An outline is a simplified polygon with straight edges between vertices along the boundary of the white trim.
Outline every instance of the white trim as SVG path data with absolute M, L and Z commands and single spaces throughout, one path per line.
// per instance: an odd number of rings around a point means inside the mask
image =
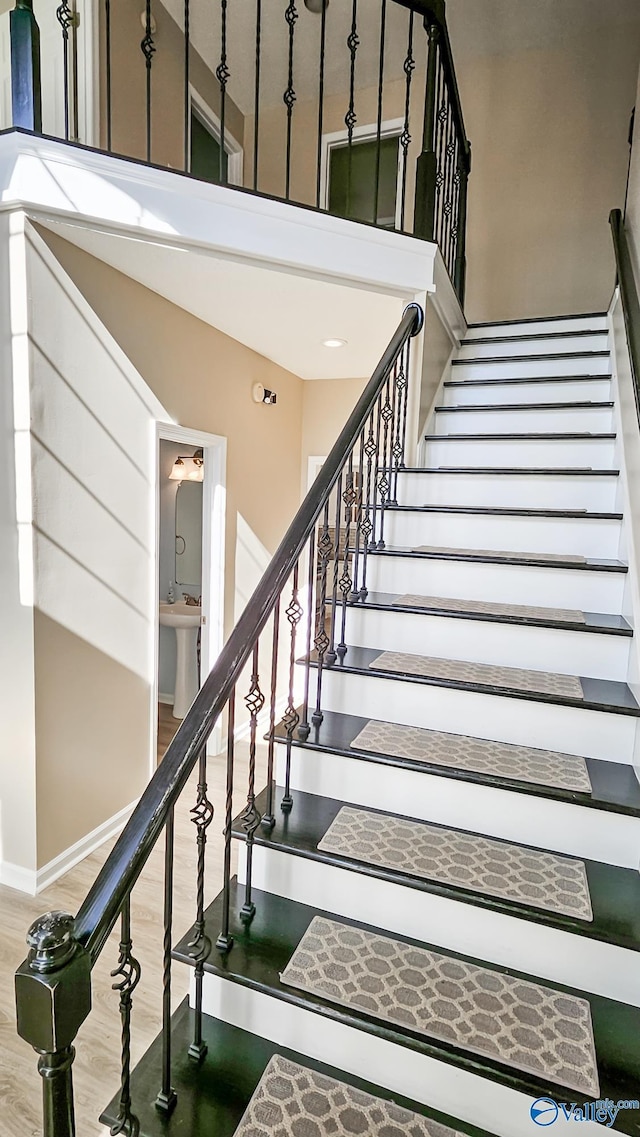
M 172 706 L 174 701 L 174 693 L 161 693 L 159 692 L 157 697 L 158 703 Z
M 159 479 L 160 441 L 164 440 L 202 447 L 204 456 L 202 558 L 202 632 L 201 647 L 202 677 L 207 675 L 217 659 L 224 641 L 224 567 L 226 512 L 226 437 L 165 422 L 157 422 L 155 446 L 156 491 L 155 498 L 155 553 L 153 561 L 155 608 L 156 613 L 160 603 L 159 566 L 160 519 L 159 514 Z M 155 771 L 157 763 L 157 705 L 160 700 L 158 685 L 159 647 L 159 620 L 153 622 L 154 653 L 152 721 L 152 744 L 150 756 L 150 774 Z M 207 748 L 209 754 L 220 753 L 222 743 L 221 727 L 219 723 L 213 730 Z M 165 701 L 173 703 L 172 697 Z
M 53 883 L 82 860 L 99 848 L 104 842 L 114 837 L 122 830 L 129 819 L 137 803 L 137 798 L 38 870 L 31 870 L 6 862 L 0 862 L 0 884 L 16 889 L 34 896 Z
M 467 332 L 467 324 L 464 312 L 452 283 L 439 248 L 436 248 L 434 271 L 435 292 L 430 294 L 430 302 L 435 310 L 454 347 L 459 347 Z
M 225 141 L 224 149 L 228 159 L 228 185 L 243 187 L 244 152 L 242 146 L 230 132 L 225 123 Z M 220 145 L 221 141 L 221 122 L 219 118 L 212 110 L 192 84 L 189 89 L 190 93 L 190 105 L 191 113 L 195 112 L 204 127 Z M 188 144 L 189 164 L 191 155 L 191 115 L 189 115 L 189 131 Z
M 338 131 L 323 134 L 321 144 L 320 195 L 321 208 L 328 210 L 329 204 L 329 179 L 330 151 L 347 145 L 349 140 L 349 131 L 344 128 Z M 395 119 L 382 122 L 380 130 L 380 138 L 398 137 L 398 166 L 396 184 L 396 201 L 395 228 L 400 229 L 400 222 L 402 202 L 402 153 L 400 143 L 400 136 L 404 128 L 404 119 Z M 375 141 L 378 137 L 378 124 L 362 124 L 354 127 L 351 136 L 353 141 Z

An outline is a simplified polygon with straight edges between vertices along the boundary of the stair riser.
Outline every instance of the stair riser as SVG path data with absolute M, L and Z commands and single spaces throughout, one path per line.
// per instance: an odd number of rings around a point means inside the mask
M 356 1076 L 488 1130 L 500 1137 L 539 1137 L 539 1128 L 531 1119 L 530 1108 L 534 1100 L 530 1095 L 502 1086 L 492 1080 L 423 1054 L 291 1003 L 205 973 L 203 984 L 203 1009 L 205 1013 L 315 1059 L 345 1070 Z M 191 977 L 190 1004 L 195 1006 L 195 984 Z M 567 1100 L 572 1101 L 571 1091 L 567 1091 Z
M 611 373 L 611 363 L 609 355 L 596 356 L 587 354 L 564 358 L 543 358 L 497 361 L 464 362 L 452 365 L 451 378 L 455 380 L 489 378 L 506 378 L 555 376 L 560 375 L 605 375 Z
M 529 383 L 521 380 L 508 384 L 485 384 L 469 383 L 443 387 L 442 400 L 443 405 L 504 404 L 541 402 L 606 401 L 611 399 L 611 382 L 608 378 L 601 380 L 577 380 L 573 382 L 559 382 Z
M 253 887 L 380 928 L 390 933 L 430 942 L 437 947 L 470 955 L 483 960 L 634 1005 L 640 1006 L 640 972 L 637 952 L 593 940 L 512 916 L 424 892 L 324 863 L 255 845 L 253 856 Z M 239 843 L 238 879 L 243 884 L 246 879 L 246 845 Z
M 626 637 L 514 624 L 496 623 L 470 619 L 401 613 L 349 607 L 347 613 L 345 642 L 350 645 L 422 654 L 431 654 L 437 657 L 543 670 L 552 666 L 555 672 L 627 682 L 630 640 Z
M 367 562 L 367 584 L 370 591 L 398 594 L 410 593 L 512 603 L 565 607 L 577 607 L 584 611 L 621 614 L 625 574 L 530 566 L 494 564 L 425 558 L 370 555 Z
M 501 411 L 474 411 L 470 408 L 461 412 L 440 411 L 433 415 L 431 433 L 444 434 L 515 433 L 576 432 L 606 433 L 612 430 L 613 418 L 612 409 L 566 409 Z
M 352 804 L 451 826 L 622 867 L 637 870 L 640 859 L 640 819 L 544 798 L 528 793 L 526 785 L 518 792 L 365 759 L 294 747 L 292 751 L 291 782 L 293 790 L 339 800 Z M 285 781 L 285 747 L 279 745 L 276 749 L 276 780 L 281 786 Z
M 615 440 L 583 439 L 578 440 L 554 439 L 460 439 L 428 440 L 425 445 L 425 466 L 484 466 L 517 468 L 522 467 L 569 467 L 608 468 L 615 467 Z
M 636 717 L 498 694 L 484 694 L 473 691 L 366 674 L 343 673 L 336 668 L 326 668 L 322 675 L 322 708 L 345 714 L 356 713 L 361 716 L 506 742 L 631 764 L 632 758 Z M 310 686 L 315 689 L 315 671 Z
M 588 316 L 568 316 L 561 319 L 537 320 L 524 321 L 517 323 L 494 324 L 475 327 L 470 327 L 466 338 L 470 339 L 530 336 L 551 334 L 556 335 L 569 332 L 586 331 L 602 332 L 607 330 L 608 325 L 606 316 L 600 315 Z
M 456 505 L 542 509 L 586 509 L 600 511 L 615 511 L 618 483 L 615 477 L 545 475 L 477 474 L 415 474 L 398 475 L 397 496 L 399 504 L 420 506 L 425 504 Z
M 608 333 L 604 331 L 587 336 L 582 335 L 573 337 L 559 336 L 543 340 L 535 339 L 505 339 L 505 341 L 491 342 L 485 344 L 463 342 L 459 351 L 458 358 L 468 360 L 502 356 L 508 357 L 568 353 L 576 354 L 594 351 L 606 351 L 608 347 Z M 472 336 L 468 338 L 475 339 L 480 337 Z
M 579 555 L 604 559 L 617 558 L 620 544 L 621 521 L 617 520 L 552 517 L 504 516 L 435 512 L 423 513 L 389 509 L 385 512 L 384 537 L 386 545 L 410 548 L 423 545 L 457 548 L 489 549 L 499 551 L 532 552 Z

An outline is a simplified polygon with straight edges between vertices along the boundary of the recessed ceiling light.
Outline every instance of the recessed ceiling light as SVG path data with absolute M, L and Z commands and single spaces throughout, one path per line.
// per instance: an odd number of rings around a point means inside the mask
M 322 345 L 328 348 L 339 348 L 347 345 L 347 340 L 337 338 L 330 338 L 322 341 Z

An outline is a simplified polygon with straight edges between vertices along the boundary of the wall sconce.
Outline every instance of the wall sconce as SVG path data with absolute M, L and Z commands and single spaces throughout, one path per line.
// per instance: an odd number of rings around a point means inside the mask
M 320 14 L 323 10 L 323 8 L 328 8 L 329 4 L 329 0 L 304 0 L 304 3 L 308 10 L 316 14 Z
M 181 483 L 183 481 L 202 482 L 204 477 L 204 470 L 203 449 L 197 449 L 192 456 L 179 456 L 174 463 L 171 471 L 169 475 L 169 480 L 177 481 Z
M 277 401 L 277 396 L 276 392 L 266 389 L 261 383 L 257 382 L 252 386 L 252 397 L 254 402 L 259 403 L 263 403 L 269 405 L 275 405 Z

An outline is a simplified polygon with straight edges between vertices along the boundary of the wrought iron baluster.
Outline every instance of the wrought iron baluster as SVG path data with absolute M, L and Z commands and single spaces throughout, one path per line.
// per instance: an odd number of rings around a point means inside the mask
M 221 0 L 221 51 L 220 62 L 215 72 L 220 90 L 220 143 L 219 166 L 219 183 L 224 184 L 226 180 L 225 173 L 225 141 L 226 119 L 226 88 L 231 74 L 227 64 L 227 0 Z
M 285 178 L 285 199 L 289 201 L 290 193 L 292 126 L 292 119 L 293 107 L 296 100 L 296 94 L 294 86 L 294 48 L 295 26 L 298 16 L 295 0 L 290 0 L 285 12 L 285 19 L 287 23 L 289 40 L 288 49 L 288 83 L 282 98 L 286 107 L 286 155 Z
M 291 811 L 293 804 L 290 785 L 292 741 L 294 732 L 299 724 L 300 718 L 295 706 L 294 695 L 295 649 L 297 627 L 303 614 L 303 610 L 298 597 L 299 561 L 294 568 L 292 587 L 292 597 L 285 611 L 286 616 L 290 626 L 290 647 L 288 693 L 288 701 L 286 710 L 282 721 L 287 733 L 286 754 L 285 790 L 281 803 L 281 809 L 287 813 Z
M 385 513 L 390 494 L 391 467 L 389 439 L 393 434 L 393 420 L 394 412 L 391 397 L 391 378 L 388 376 L 384 389 L 384 400 L 380 408 L 381 427 L 383 440 L 381 453 L 379 457 L 379 469 L 377 487 L 380 500 L 380 533 L 377 545 L 378 549 L 385 549 L 384 533 Z
M 261 822 L 263 829 L 272 830 L 276 822 L 274 814 L 274 759 L 275 737 L 275 722 L 277 687 L 277 673 L 279 638 L 279 627 L 280 597 L 276 602 L 273 614 L 273 629 L 271 669 L 270 712 L 268 742 L 267 782 L 267 808 Z
M 407 53 L 403 65 L 403 69 L 405 76 L 405 106 L 403 128 L 400 138 L 400 144 L 402 151 L 401 196 L 400 221 L 400 229 L 404 231 L 405 225 L 407 172 L 408 166 L 408 152 L 412 139 L 410 131 L 410 113 L 412 77 L 415 69 L 415 59 L 413 53 L 413 25 L 414 13 L 410 10 L 409 19 Z
M 162 1020 L 162 1077 L 161 1086 L 155 1101 L 156 1108 L 167 1115 L 172 1112 L 177 1100 L 176 1094 L 171 1085 L 171 995 L 173 894 L 174 834 L 174 811 L 173 806 L 168 814 L 165 829 L 164 901 L 163 971 Z
M 466 252 L 465 248 L 466 236 L 467 194 L 468 174 L 470 157 L 469 152 L 465 155 L 461 152 L 460 158 L 461 166 L 460 170 L 461 174 L 458 220 L 458 229 L 456 245 L 456 256 L 454 282 L 457 294 L 462 305 L 464 301 L 466 268 Z
M 364 428 L 361 433 L 357 444 L 359 455 L 354 488 L 355 492 L 354 508 L 356 513 L 356 523 L 353 554 L 352 583 L 352 590 L 350 598 L 353 602 L 360 599 L 359 583 L 358 585 L 361 554 L 361 545 L 363 510 L 363 480 L 365 433 Z
M 448 118 L 446 126 L 445 161 L 445 174 L 443 188 L 443 200 L 442 204 L 443 218 L 441 244 L 441 253 L 451 277 L 453 273 L 453 267 L 448 253 L 450 232 L 452 223 L 453 197 L 453 180 L 455 169 L 455 128 L 453 120 L 452 109 L 449 102 L 448 111 Z
M 105 0 L 105 46 L 106 62 L 105 71 L 106 93 L 106 137 L 107 151 L 111 153 L 112 145 L 112 88 L 111 65 L 111 0 Z
M 330 666 L 336 662 L 337 656 L 335 648 L 335 635 L 340 549 L 341 496 L 342 492 L 342 472 L 336 486 L 336 497 L 333 548 L 333 575 L 331 597 L 331 604 L 329 614 L 330 625 L 329 638 L 329 646 L 325 656 L 325 662 Z
M 374 531 L 373 518 L 373 511 L 371 497 L 374 483 L 373 474 L 373 459 L 376 452 L 376 443 L 374 435 L 375 410 L 372 410 L 369 417 L 367 437 L 363 447 L 367 462 L 366 487 L 363 487 L 363 494 L 361 530 L 363 539 L 362 564 L 362 583 L 360 589 L 360 597 L 363 601 L 367 595 L 367 569 L 369 548 L 375 547 L 372 541 L 372 536 Z
M 443 238 L 444 215 L 443 207 L 444 195 L 445 167 L 446 163 L 445 140 L 448 117 L 448 99 L 443 69 L 439 55 L 438 82 L 437 144 L 436 146 L 437 160 L 436 185 L 436 208 L 435 238 L 440 246 Z
M 255 70 L 254 111 L 253 167 L 253 190 L 257 192 L 258 184 L 259 133 L 260 93 L 261 49 L 262 17 L 262 0 L 256 0 L 256 37 Z
M 316 562 L 315 557 L 315 544 L 316 532 L 314 527 L 310 536 L 308 548 L 308 555 L 309 559 L 308 570 L 307 621 L 306 634 L 304 689 L 302 718 L 298 728 L 298 736 L 302 741 L 306 741 L 310 734 L 309 711 L 310 663 L 312 626 L 314 610 Z
M 141 971 L 140 965 L 134 955 L 131 934 L 130 898 L 128 895 L 122 907 L 121 918 L 121 935 L 119 949 L 118 965 L 110 974 L 112 979 L 117 980 L 112 985 L 112 989 L 118 992 L 120 997 L 119 1006 L 121 1021 L 121 1086 L 117 1119 L 110 1131 L 112 1137 L 122 1133 L 127 1137 L 138 1137 L 140 1130 L 140 1123 L 132 1108 L 130 1079 L 131 1073 L 131 1015 L 134 991 L 140 979 Z
M 69 66 L 69 28 L 73 26 L 74 20 L 74 14 L 67 0 L 63 0 L 56 9 L 56 17 L 61 26 L 63 43 L 63 73 L 64 95 L 64 111 L 65 139 L 69 141 L 70 135 L 69 96 L 70 77 Z
M 225 953 L 230 950 L 233 945 L 233 938 L 230 933 L 230 892 L 233 803 L 234 767 L 235 700 L 235 686 L 228 701 L 227 740 L 226 778 L 224 845 L 222 923 L 221 928 L 215 945 L 218 951 Z
M 377 115 L 376 148 L 376 156 L 374 182 L 373 224 L 378 224 L 379 183 L 380 179 L 381 143 L 381 134 L 383 114 L 384 68 L 386 19 L 386 0 L 381 0 L 380 36 Z
M 322 677 L 326 652 L 329 645 L 329 638 L 326 631 L 326 588 L 328 564 L 332 549 L 332 544 L 329 532 L 329 504 L 328 499 L 324 509 L 321 532 L 318 542 L 318 554 L 320 565 L 320 580 L 316 595 L 315 614 L 316 628 L 314 640 L 317 656 L 317 673 L 316 706 L 312 716 L 312 725 L 319 726 L 323 720 L 321 705 Z
M 190 155 L 189 148 L 190 144 L 191 122 L 190 64 L 190 0 L 184 0 L 184 168 L 187 172 L 190 168 Z
M 351 29 L 346 41 L 350 56 L 349 106 L 345 118 L 348 134 L 348 157 L 347 172 L 346 213 L 348 218 L 351 213 L 352 152 L 353 144 L 353 134 L 357 119 L 355 111 L 355 84 L 356 62 L 357 53 L 360 41 L 357 32 L 357 0 L 353 0 L 352 9 Z
M 156 49 L 153 37 L 153 22 L 151 0 L 146 0 L 145 13 L 145 34 L 141 42 L 141 50 L 145 58 L 146 68 L 146 159 L 150 163 L 152 150 L 151 137 L 152 119 L 151 115 L 152 79 L 152 62 Z
M 375 412 L 376 423 L 375 450 L 373 457 L 372 496 L 372 512 L 371 516 L 372 524 L 372 530 L 369 547 L 371 551 L 378 547 L 377 535 L 379 520 L 379 507 L 378 500 L 380 469 L 380 444 L 382 433 L 382 415 L 383 393 L 381 392 L 377 400 Z
M 452 202 L 451 220 L 449 232 L 448 263 L 451 278 L 453 282 L 456 253 L 456 245 L 458 229 L 460 197 L 460 147 L 457 133 L 454 127 L 454 145 L 452 191 L 451 190 Z
M 325 60 L 326 32 L 326 16 L 328 4 L 323 1 L 321 15 L 320 38 L 319 67 L 318 106 L 318 128 L 317 161 L 316 202 L 316 207 L 320 209 L 321 201 L 321 175 L 323 152 L 323 134 L 324 100 Z M 329 201 L 323 203 L 328 207 Z
M 247 805 L 242 815 L 242 826 L 246 835 L 246 872 L 245 901 L 239 915 L 243 923 L 247 924 L 251 922 L 256 910 L 252 898 L 252 869 L 253 849 L 255 834 L 261 822 L 261 818 L 256 806 L 255 782 L 256 772 L 256 752 L 257 720 L 266 700 L 259 685 L 259 640 L 253 648 L 251 684 L 250 690 L 244 700 L 250 715 L 250 731 Z
M 352 594 L 353 582 L 349 572 L 350 537 L 353 507 L 357 497 L 354 485 L 353 466 L 353 449 L 349 455 L 345 481 L 345 487 L 342 493 L 342 502 L 345 508 L 345 528 L 343 566 L 339 582 L 340 591 L 342 595 L 341 608 L 341 635 L 337 650 L 338 657 L 342 660 L 347 653 L 347 646 L 345 640 L 347 603 Z
M 188 946 L 190 956 L 195 962 L 195 1008 L 193 1041 L 189 1047 L 188 1054 L 194 1061 L 201 1061 L 207 1053 L 207 1047 L 202 1036 L 202 1000 L 204 965 L 210 954 L 212 943 L 206 934 L 204 913 L 205 859 L 207 839 L 207 830 L 214 816 L 214 808 L 208 797 L 206 747 L 200 753 L 196 804 L 190 809 L 191 819 L 197 830 L 196 919 L 194 925 L 194 935 Z
M 397 504 L 397 490 L 399 470 L 404 466 L 404 456 L 402 443 L 403 411 L 403 402 L 406 395 L 406 378 L 404 368 L 404 352 L 397 361 L 394 371 L 395 417 L 395 427 L 392 448 L 393 469 L 390 496 L 391 501 Z
M 410 354 L 411 350 L 410 341 L 408 341 L 402 353 L 403 363 L 404 387 L 404 392 L 402 418 L 402 431 L 400 443 L 402 451 L 402 468 L 405 465 L 406 451 L 407 419 L 410 375 Z

